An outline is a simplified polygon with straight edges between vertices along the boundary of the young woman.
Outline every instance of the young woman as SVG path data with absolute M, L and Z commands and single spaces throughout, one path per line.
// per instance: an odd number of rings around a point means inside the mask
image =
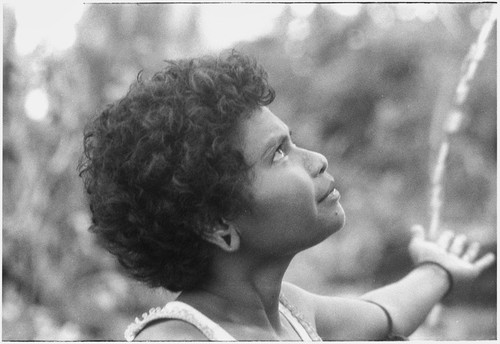
M 281 280 L 294 254 L 319 243 L 342 228 L 345 216 L 334 179 L 327 171 L 328 163 L 323 155 L 295 146 L 289 128 L 266 107 L 274 100 L 274 92 L 268 84 L 265 71 L 251 59 L 236 52 L 221 56 L 168 62 L 167 66 L 147 81 L 139 77 L 125 97 L 102 112 L 87 129 L 85 135 L 85 155 L 80 168 L 90 200 L 93 224 L 91 228 L 133 277 L 155 287 L 181 292 L 176 300 L 153 310 L 131 325 L 125 334 L 127 340 L 378 340 L 410 335 L 417 328 L 431 309 L 452 288 L 452 283 L 475 278 L 495 260 L 491 252 L 478 260 L 479 244 L 467 244 L 464 236 L 445 231 L 436 241 L 427 240 L 421 227 L 416 227 L 409 248 L 417 267 L 400 281 L 352 299 L 316 295 Z

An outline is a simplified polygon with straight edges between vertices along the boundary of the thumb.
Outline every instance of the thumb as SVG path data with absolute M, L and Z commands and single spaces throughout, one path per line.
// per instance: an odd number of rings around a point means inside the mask
M 416 239 L 425 240 L 425 231 L 423 226 L 416 224 L 418 225 L 413 225 L 411 228 L 413 239 Z

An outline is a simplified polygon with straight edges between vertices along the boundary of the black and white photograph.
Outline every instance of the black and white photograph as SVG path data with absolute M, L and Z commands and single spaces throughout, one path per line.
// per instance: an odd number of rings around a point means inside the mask
M 286 341 L 497 341 L 497 2 L 292 2 L 244 1 L 138 2 L 5 0 L 3 4 L 2 293 L 2 342 L 188 341 Z

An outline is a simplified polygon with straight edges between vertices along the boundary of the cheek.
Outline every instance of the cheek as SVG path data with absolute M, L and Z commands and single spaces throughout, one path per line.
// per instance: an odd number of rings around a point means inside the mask
M 293 224 L 299 225 L 303 222 L 316 215 L 315 199 L 314 195 L 313 184 L 295 175 L 288 178 L 284 177 L 261 183 L 255 193 L 255 200 L 256 210 L 262 219 L 267 219 L 273 222 L 273 226 L 289 226 Z

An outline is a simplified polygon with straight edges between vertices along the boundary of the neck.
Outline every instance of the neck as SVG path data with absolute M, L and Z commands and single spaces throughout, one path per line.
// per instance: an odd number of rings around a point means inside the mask
M 211 309 L 219 310 L 219 314 L 213 316 L 228 322 L 249 323 L 259 326 L 271 326 L 278 331 L 282 328 L 278 308 L 283 276 L 290 262 L 293 257 L 286 257 L 261 259 L 254 257 L 250 258 L 243 253 L 236 252 L 231 254 L 221 252 L 216 255 L 212 265 L 211 278 L 202 285 L 195 291 L 188 293 L 183 293 L 179 299 L 193 303 L 195 307 L 203 307 L 205 303 L 211 305 Z

